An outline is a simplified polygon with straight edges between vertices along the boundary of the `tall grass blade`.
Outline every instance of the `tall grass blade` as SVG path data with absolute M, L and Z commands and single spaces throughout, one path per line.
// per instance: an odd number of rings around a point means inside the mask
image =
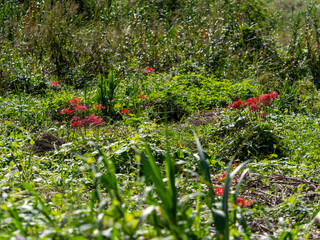
M 146 151 L 148 158 L 148 164 L 149 162 L 151 172 L 149 173 L 144 173 L 146 174 L 150 174 L 152 180 L 155 185 L 155 189 L 162 202 L 166 209 L 172 209 L 172 204 L 171 200 L 169 196 L 161 175 L 161 172 L 159 168 L 156 164 L 155 160 L 148 145 L 145 145 Z
M 196 143 L 200 158 L 200 170 L 205 179 L 206 182 L 209 188 L 209 193 L 211 200 L 212 204 L 214 201 L 215 194 L 212 188 L 210 173 L 210 168 L 207 162 L 206 163 L 206 158 L 200 142 L 195 133 L 194 134 L 194 135 Z
M 97 149 L 99 153 L 100 157 L 102 157 L 102 160 L 107 171 L 107 172 L 102 175 L 101 177 L 101 181 L 103 184 L 105 188 L 106 188 L 113 198 L 115 198 L 120 202 L 122 202 L 121 199 L 119 191 L 118 186 L 116 175 L 115 173 L 116 171 L 115 167 L 112 161 L 106 157 L 97 144 L 91 141 L 88 142 L 88 143 Z
M 172 207 L 172 212 L 173 222 L 176 223 L 177 203 L 177 190 L 175 184 L 175 162 L 174 158 L 170 156 L 169 146 L 168 139 L 168 130 L 166 127 L 166 158 L 165 165 L 167 181 L 167 188 L 170 195 L 171 201 L 173 206 Z
M 235 193 L 234 192 L 234 197 L 236 201 L 238 194 L 239 193 L 241 184 L 246 174 L 249 170 L 250 169 L 245 169 L 241 175 L 238 181 L 238 182 Z

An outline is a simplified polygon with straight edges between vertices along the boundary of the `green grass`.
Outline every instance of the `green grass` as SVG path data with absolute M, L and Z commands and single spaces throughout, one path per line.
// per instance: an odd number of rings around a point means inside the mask
M 319 114 L 320 98 L 319 94 L 318 3 L 311 4 L 301 1 L 199 1 L 195 0 L 137 1 L 39 1 L 29 2 L 9 1 L 0 3 L 0 226 L 0 239 L 268 239 L 318 239 L 320 234 L 313 220 L 319 211 Z M 269 101 L 243 104 L 246 100 L 276 91 L 279 96 Z M 241 108 L 230 107 L 237 99 L 242 101 Z M 96 108 L 102 103 L 103 109 Z

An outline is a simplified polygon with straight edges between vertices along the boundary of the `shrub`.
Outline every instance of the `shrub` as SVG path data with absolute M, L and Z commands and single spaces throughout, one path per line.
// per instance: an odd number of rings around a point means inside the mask
M 222 80 L 220 81 L 214 78 L 207 78 L 201 75 L 188 74 L 190 75 L 180 75 L 173 77 L 173 79 L 168 81 L 149 95 L 151 100 L 157 109 L 165 110 L 166 108 L 170 111 L 175 111 L 178 113 L 179 111 L 188 113 L 197 110 L 209 110 L 215 107 L 226 107 L 229 102 L 235 99 L 245 98 L 251 95 L 256 95 L 258 92 L 258 86 L 253 88 L 248 79 L 238 83 L 233 83 L 227 80 Z M 167 107 L 164 106 L 160 107 L 162 105 L 166 105 Z

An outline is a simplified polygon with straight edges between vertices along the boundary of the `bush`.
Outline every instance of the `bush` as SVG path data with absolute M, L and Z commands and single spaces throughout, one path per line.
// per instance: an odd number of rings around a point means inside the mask
M 197 110 L 209 110 L 215 107 L 226 107 L 232 100 L 246 98 L 250 96 L 258 94 L 258 85 L 252 88 L 251 80 L 244 80 L 238 83 L 233 83 L 228 80 L 222 80 L 220 81 L 214 78 L 207 78 L 201 75 L 188 74 L 190 75 L 180 75 L 173 77 L 173 79 L 165 83 L 158 89 L 150 95 L 150 99 L 154 102 L 155 105 L 168 104 L 177 106 L 169 108 L 171 110 L 180 110 L 184 112 L 191 112 Z M 165 107 L 161 108 L 165 110 Z

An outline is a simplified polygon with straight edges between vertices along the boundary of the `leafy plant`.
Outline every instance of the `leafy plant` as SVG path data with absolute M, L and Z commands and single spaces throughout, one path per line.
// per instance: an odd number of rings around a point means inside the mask
M 119 84 L 119 80 L 115 77 L 113 70 L 110 70 L 109 75 L 107 80 L 103 75 L 99 74 L 98 84 L 97 95 L 97 99 L 98 103 L 99 103 L 106 107 L 104 110 L 105 115 L 113 116 L 115 113 L 115 109 L 114 109 L 116 97 L 116 90 Z

